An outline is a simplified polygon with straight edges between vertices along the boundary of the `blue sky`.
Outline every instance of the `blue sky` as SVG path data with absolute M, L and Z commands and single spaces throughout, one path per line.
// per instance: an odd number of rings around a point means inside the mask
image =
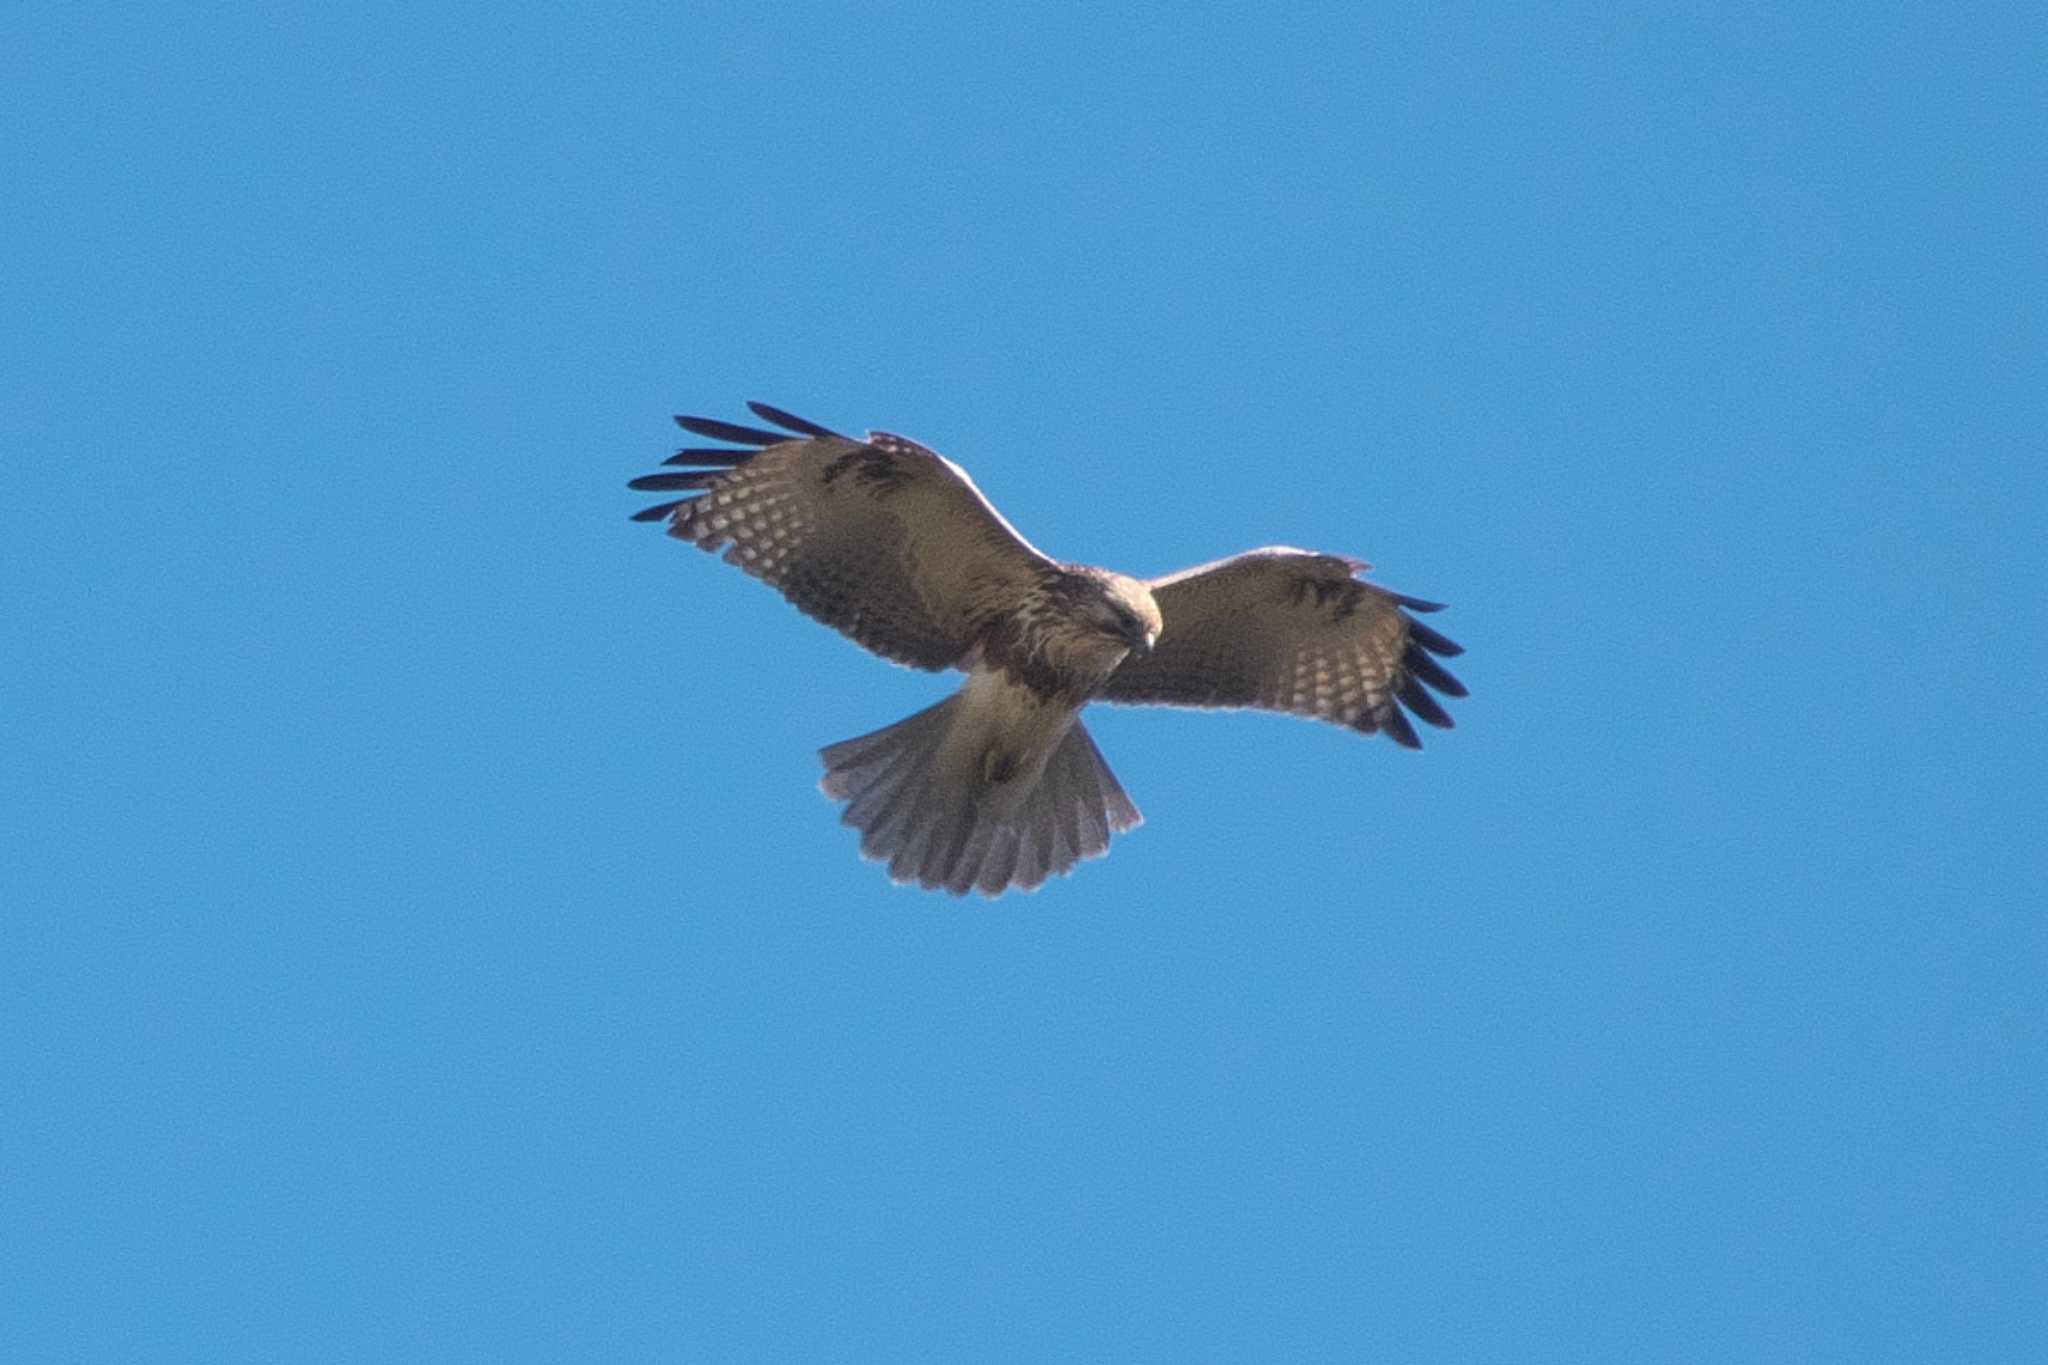
M 0 53 L 8 101 L 0 391 L 11 486 L 0 506 L 0 1080 L 0 1343 L 10 1359 L 2017 1360 L 2048 1350 L 2048 1020 L 2041 828 L 2048 28 L 2031 6 L 1038 8 L 801 6 L 410 6 L 31 9 Z M 1049 553 L 1151 574 L 1274 541 L 1365 556 L 1383 584 L 1441 601 L 1472 696 L 1421 754 L 1279 717 L 1098 709 L 1089 725 L 1149 823 L 1068 880 L 991 906 L 890 887 L 817 791 L 815 749 L 925 706 L 952 684 L 870 659 L 729 568 L 626 520 L 681 411 L 736 416 L 747 398 L 936 445 Z

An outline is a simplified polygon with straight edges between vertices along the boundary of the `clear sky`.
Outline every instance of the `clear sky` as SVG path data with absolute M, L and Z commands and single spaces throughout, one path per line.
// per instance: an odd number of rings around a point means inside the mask
M 2037 6 L 584 6 L 28 7 L 3 43 L 0 515 L 0 1355 L 10 1360 L 783 1359 L 2002 1361 L 2048 1358 L 2048 950 L 2043 904 L 2048 28 Z M 1283 717 L 1097 709 L 1089 725 L 1149 822 L 1066 881 L 991 905 L 891 887 L 816 789 L 818 747 L 898 719 L 953 685 L 870 658 L 718 561 L 626 520 L 686 411 L 739 417 L 746 398 L 934 444 L 1049 553 L 1150 575 L 1274 541 L 1365 556 L 1383 584 L 1440 601 L 1472 695 L 1422 753 Z

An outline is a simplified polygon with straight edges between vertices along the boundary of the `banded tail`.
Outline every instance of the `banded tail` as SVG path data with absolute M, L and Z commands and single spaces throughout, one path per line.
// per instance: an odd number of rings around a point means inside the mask
M 947 746 L 963 697 L 956 695 L 883 729 L 820 750 L 827 772 L 820 786 L 829 796 L 847 803 L 840 820 L 862 832 L 861 851 L 866 858 L 887 861 L 890 878 L 962 895 L 974 888 L 993 898 L 1010 888 L 1033 890 L 1051 875 L 1067 873 L 1078 861 L 1107 853 L 1112 835 L 1134 828 L 1143 820 L 1077 718 L 1058 742 L 1028 793 L 999 792 L 972 757 Z

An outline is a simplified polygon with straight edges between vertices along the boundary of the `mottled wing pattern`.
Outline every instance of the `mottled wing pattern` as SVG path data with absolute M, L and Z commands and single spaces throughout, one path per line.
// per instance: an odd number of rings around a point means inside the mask
M 1038 567 L 1051 562 L 1014 531 L 958 467 L 915 442 L 883 432 L 856 440 L 763 404 L 750 404 L 757 416 L 786 430 L 776 431 L 695 417 L 677 417 L 683 429 L 739 448 L 691 447 L 665 462 L 684 470 L 632 480 L 633 489 L 694 494 L 634 513 L 635 520 L 667 522 L 670 534 L 713 552 L 778 589 L 799 609 L 890 660 L 934 671 L 955 664 L 976 640 L 990 610 L 1026 591 Z
M 1268 547 L 1150 582 L 1165 623 L 1153 654 L 1125 660 L 1100 694 L 1104 701 L 1202 707 L 1254 707 L 1322 719 L 1368 733 L 1381 732 L 1408 748 L 1421 747 L 1409 715 L 1447 729 L 1453 722 L 1432 692 L 1463 698 L 1467 690 L 1434 656 L 1456 656 L 1462 649 L 1408 613 L 1440 610 L 1439 605 L 1389 592 L 1355 577 L 1365 566 L 1355 560 L 1285 548 Z

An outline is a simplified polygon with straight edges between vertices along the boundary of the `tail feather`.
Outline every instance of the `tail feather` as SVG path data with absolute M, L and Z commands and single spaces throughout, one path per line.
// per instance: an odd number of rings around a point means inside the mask
M 994 792 L 969 766 L 947 757 L 945 742 L 960 713 L 957 695 L 886 728 L 823 748 L 825 793 L 846 803 L 841 822 L 861 831 L 863 856 L 886 862 L 892 879 L 963 894 L 976 888 L 992 898 L 1011 888 L 1032 889 L 1081 860 L 1106 853 L 1113 834 L 1133 828 L 1142 819 L 1078 721 L 1064 734 L 1028 793 Z
M 963 895 L 975 886 L 982 877 L 992 874 L 996 859 L 995 848 L 1008 826 L 992 820 L 966 822 L 969 832 L 964 844 L 953 860 L 946 881 L 946 888 L 955 895 Z
M 1081 758 L 1091 769 L 1103 801 L 1102 808 L 1110 833 L 1124 833 L 1142 823 L 1142 814 L 1125 792 L 1088 734 L 1077 725 L 1074 733 L 1084 751 Z
M 883 848 L 890 832 L 911 816 L 925 785 L 904 780 L 932 761 L 948 730 L 957 698 L 949 698 L 889 727 L 829 746 L 820 752 L 827 770 L 820 787 L 831 797 L 848 802 L 842 821 L 864 831 L 863 853 L 875 857 L 900 850 L 897 843 Z
M 1110 836 L 1107 821 L 1102 804 L 1103 800 L 1099 785 L 1090 782 L 1085 789 L 1087 799 L 1074 804 L 1079 813 L 1084 850 L 1106 847 Z
M 951 822 L 958 803 L 949 799 L 952 784 L 944 781 L 935 761 L 916 764 L 899 779 L 906 797 L 892 826 L 875 830 L 877 855 L 890 855 L 889 872 L 893 881 L 905 882 L 915 881 L 929 888 L 938 885 L 938 879 L 925 871 L 952 836 Z
M 1035 829 L 1019 829 L 1018 834 L 1018 859 L 1013 873 L 1020 882 L 1029 882 L 1034 886 L 1049 876 L 1053 867 L 1053 825 L 1041 825 Z
M 903 813 L 904 799 L 915 794 L 916 788 L 904 784 L 899 780 L 908 770 L 929 759 L 933 749 L 908 746 L 884 756 L 864 771 L 867 785 L 848 802 L 846 821 L 857 828 L 878 829 Z
M 1058 821 L 1045 822 L 1026 831 L 1024 835 L 1025 849 L 1020 859 L 1021 864 L 1031 870 L 1024 875 L 1036 874 L 1038 880 L 1042 881 L 1052 868 L 1061 864 L 1057 856 L 1059 841 L 1059 828 Z
M 1052 865 L 1063 865 L 1078 859 L 1087 843 L 1083 828 L 1083 817 L 1078 801 L 1061 805 L 1055 810 L 1054 831 L 1054 851 Z
M 905 774 L 899 782 L 903 797 L 887 826 L 878 825 L 866 833 L 872 836 L 873 848 L 865 838 L 862 851 L 866 856 L 887 857 L 889 874 L 894 882 L 921 880 L 925 861 L 934 842 L 944 838 L 945 832 L 941 827 L 942 812 L 933 798 L 936 784 L 925 780 L 928 768 L 914 764 L 914 770 Z
M 920 885 L 930 887 L 945 886 L 951 890 L 952 870 L 961 860 L 974 832 L 977 823 L 970 811 L 951 806 L 937 812 L 937 821 L 919 872 Z
M 1014 826 L 1001 826 L 994 837 L 986 858 L 981 864 L 977 885 L 986 895 L 997 895 L 1018 878 L 1019 854 L 1025 843 L 1022 832 Z
M 883 781 L 878 806 L 864 824 L 858 814 L 850 810 L 842 815 L 842 821 L 863 830 L 861 849 L 864 855 L 875 859 L 904 853 L 904 831 L 917 828 L 918 804 L 924 788 L 910 779 L 927 757 L 912 755 L 904 763 L 897 765 Z

